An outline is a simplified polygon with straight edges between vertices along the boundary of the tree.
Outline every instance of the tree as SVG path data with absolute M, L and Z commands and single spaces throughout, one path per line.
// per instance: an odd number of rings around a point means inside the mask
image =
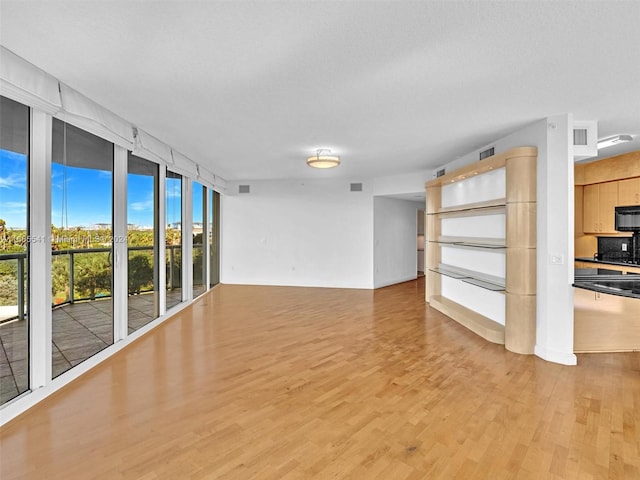
M 75 266 L 75 285 L 76 289 L 80 295 L 88 295 L 91 300 L 95 300 L 96 294 L 101 293 L 110 294 L 111 288 L 111 267 L 105 254 L 95 253 L 97 254 L 86 254 L 77 256 Z
M 153 268 L 147 255 L 143 254 L 138 254 L 129 258 L 128 265 L 128 290 L 129 294 L 139 294 L 145 286 L 153 286 Z

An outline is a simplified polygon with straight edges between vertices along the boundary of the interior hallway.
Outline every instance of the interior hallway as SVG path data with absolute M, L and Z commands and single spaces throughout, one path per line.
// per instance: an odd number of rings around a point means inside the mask
M 592 478 L 640 478 L 640 353 L 579 355 L 577 368 L 549 363 L 533 356 L 520 356 L 487 342 L 424 304 L 424 279 L 376 290 L 354 290 L 220 285 L 168 321 L 0 429 L 0 475 L 1 479 L 173 478 L 258 479 L 347 478 L 358 479 L 545 478 L 588 480 Z

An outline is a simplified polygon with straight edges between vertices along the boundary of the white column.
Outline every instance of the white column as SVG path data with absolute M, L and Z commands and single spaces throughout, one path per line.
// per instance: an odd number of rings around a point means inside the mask
M 127 337 L 128 331 L 128 268 L 127 213 L 127 149 L 114 144 L 113 197 L 113 286 L 112 297 L 113 301 L 114 343 Z
M 566 114 L 547 118 L 547 138 L 546 145 L 539 145 L 538 168 L 537 204 L 538 208 L 537 241 L 537 328 L 535 354 L 545 360 L 573 366 L 578 362 L 573 351 L 573 284 L 574 264 L 573 260 L 574 174 L 573 147 L 572 133 L 573 123 L 572 115 Z
M 29 276 L 30 286 L 28 320 L 30 324 L 30 389 L 34 390 L 50 382 L 52 375 L 52 322 L 51 237 L 51 175 L 52 143 L 52 117 L 48 114 L 32 109 L 31 114 L 30 165 L 30 183 L 29 234 L 31 238 L 29 245 Z
M 158 249 L 157 247 L 158 256 L 157 260 L 158 264 L 158 280 L 159 316 L 165 315 L 166 309 L 166 168 L 163 164 L 159 166 L 158 189 L 158 201 Z
M 210 257 L 209 238 L 211 230 L 211 227 L 209 223 L 209 219 L 211 214 L 210 210 L 212 207 L 209 201 L 209 197 L 212 193 L 211 189 L 207 187 L 203 194 L 203 221 L 204 219 L 203 228 L 203 258 L 204 266 L 203 277 L 204 289 L 205 291 L 209 289 L 210 281 Z
M 182 178 L 182 209 L 183 213 L 182 218 L 182 227 L 181 231 L 182 243 L 182 301 L 191 301 L 193 297 L 193 237 L 192 233 L 193 225 L 193 219 L 192 204 L 193 200 L 192 187 L 192 180 L 184 175 Z

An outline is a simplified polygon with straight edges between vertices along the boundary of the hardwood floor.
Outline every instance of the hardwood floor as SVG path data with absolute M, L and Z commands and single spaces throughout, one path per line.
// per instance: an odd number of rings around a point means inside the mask
M 1 433 L 1 479 L 252 479 L 563 479 L 640 478 L 640 353 L 580 355 L 578 367 L 557 366 L 534 357 L 514 354 L 482 339 L 425 305 L 423 279 L 374 291 L 220 285 L 195 304 L 5 426 Z

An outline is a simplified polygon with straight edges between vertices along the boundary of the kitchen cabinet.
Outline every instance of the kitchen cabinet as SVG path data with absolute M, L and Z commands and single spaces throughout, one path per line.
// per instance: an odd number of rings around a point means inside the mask
M 574 288 L 574 352 L 578 353 L 587 352 L 605 352 L 636 351 L 640 350 L 640 299 L 595 292 L 579 288 Z
M 635 178 L 632 178 L 618 181 L 618 205 L 623 206 L 636 205 L 640 205 L 640 176 Z
M 616 233 L 615 226 L 615 208 L 618 204 L 618 182 L 606 182 L 597 184 L 587 185 L 584 188 L 583 203 L 583 223 L 584 233 Z

